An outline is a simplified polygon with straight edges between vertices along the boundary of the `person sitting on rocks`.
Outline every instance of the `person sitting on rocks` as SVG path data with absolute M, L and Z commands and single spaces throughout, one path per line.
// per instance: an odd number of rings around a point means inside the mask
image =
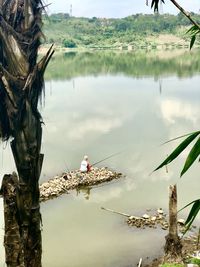
M 91 166 L 88 159 L 88 156 L 85 155 L 81 163 L 80 170 L 81 172 L 85 173 L 90 171 L 91 170 Z

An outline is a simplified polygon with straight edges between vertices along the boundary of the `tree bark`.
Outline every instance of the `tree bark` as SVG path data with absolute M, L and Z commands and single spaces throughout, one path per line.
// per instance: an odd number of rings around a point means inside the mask
M 20 218 L 20 229 L 22 238 L 24 254 L 24 260 L 25 266 L 34 266 L 41 267 L 41 256 L 42 252 L 41 237 L 41 231 L 40 229 L 41 219 L 39 203 L 39 187 L 38 180 L 39 182 L 40 171 L 42 166 L 43 156 L 40 152 L 42 131 L 40 121 L 36 120 L 30 108 L 27 108 L 26 113 L 27 113 L 22 123 L 23 127 L 17 132 L 14 139 L 11 144 L 11 146 L 19 176 Z
M 177 222 L 177 190 L 176 185 L 171 185 L 169 188 L 169 234 L 165 237 L 166 241 L 164 249 L 165 253 L 165 261 L 168 262 L 182 262 L 182 246 L 181 241 L 178 235 Z
M 1 9 L 0 16 L 0 135 L 1 139 L 6 140 L 12 138 L 11 146 L 17 169 L 19 178 L 7 175 L 4 180 L 5 188 L 2 184 L 2 189 L 4 192 L 4 200 L 6 211 L 5 215 L 7 216 L 8 206 L 8 202 L 12 199 L 13 207 L 17 206 L 17 213 L 13 210 L 5 221 L 6 237 L 5 236 L 6 261 L 9 266 L 40 267 L 41 265 L 42 246 L 41 241 L 41 219 L 39 201 L 39 179 L 43 160 L 43 156 L 40 152 L 42 136 L 42 119 L 38 109 L 38 102 L 42 93 L 43 85 L 43 76 L 48 63 L 54 52 L 52 46 L 45 56 L 37 63 L 38 50 L 42 34 L 41 29 L 41 18 L 43 6 L 41 0 L 0 0 L 0 5 Z M 15 240 L 13 240 L 12 231 L 8 231 L 10 227 L 16 229 Z M 10 177 L 13 190 L 18 192 L 16 196 L 10 190 L 9 176 Z M 19 263 L 12 263 L 17 255 L 19 255 Z M 10 248 L 10 240 L 19 245 L 12 245 L 12 254 Z
M 4 199 L 4 211 L 5 229 L 4 242 L 6 258 L 6 263 L 8 267 L 24 267 L 24 259 L 23 246 L 20 233 L 19 214 L 17 202 L 18 188 L 19 185 L 17 176 L 15 174 L 11 175 L 5 175 L 2 182 L 1 193 Z

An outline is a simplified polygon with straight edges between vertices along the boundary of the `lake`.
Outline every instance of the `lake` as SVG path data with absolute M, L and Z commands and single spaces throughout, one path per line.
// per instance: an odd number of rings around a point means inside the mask
M 42 203 L 41 208 L 43 219 L 43 267 L 135 267 L 141 257 L 146 263 L 149 257 L 155 257 L 161 254 L 166 232 L 160 229 L 150 229 L 140 230 L 127 226 L 124 217 L 101 210 L 101 206 L 133 215 L 143 215 L 147 209 L 155 210 L 161 207 L 167 212 L 168 202 L 168 186 L 177 182 L 179 209 L 199 196 L 198 178 L 199 167 L 196 163 L 180 180 L 180 172 L 187 152 L 168 167 L 168 171 L 164 168 L 156 172 L 152 172 L 180 141 L 175 141 L 165 145 L 160 145 L 169 139 L 198 130 L 200 123 L 200 54 L 198 50 L 192 52 L 179 50 L 175 51 L 152 52 L 148 51 L 126 52 L 101 51 L 87 52 L 72 52 L 55 56 L 49 66 L 45 77 L 46 81 L 45 99 L 41 101 L 42 105 L 40 109 L 44 119 L 42 152 L 46 155 L 41 176 L 41 182 L 65 171 L 79 168 L 80 162 L 85 154 L 89 155 L 90 162 L 94 163 L 115 153 L 121 153 L 103 162 L 97 166 L 106 166 L 124 174 L 125 178 L 78 192 L 74 191 L 57 199 Z M 11 152 L 8 144 L 1 144 L 0 166 L 1 174 L 12 172 L 15 168 Z M 0 242 L 1 246 L 0 261 L 0 266 L 4 266 L 3 251 L 3 219 L 1 214 L 1 222 Z M 188 211 L 184 211 L 180 216 L 185 217 Z

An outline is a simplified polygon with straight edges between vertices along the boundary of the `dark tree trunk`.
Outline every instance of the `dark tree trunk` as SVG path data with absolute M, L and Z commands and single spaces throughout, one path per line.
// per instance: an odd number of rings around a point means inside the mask
M 165 261 L 168 262 L 181 262 L 182 260 L 182 246 L 181 241 L 178 235 L 177 222 L 177 190 L 176 185 L 171 185 L 169 189 L 169 233 L 166 237 L 166 241 L 164 249 L 165 251 Z
M 30 108 L 28 108 L 27 116 L 25 118 L 23 124 L 27 127 L 21 129 L 17 132 L 15 137 L 11 144 L 12 150 L 15 160 L 19 176 L 19 186 L 20 208 L 20 217 L 19 219 L 21 235 L 23 243 L 24 256 L 24 260 L 25 266 L 34 266 L 41 267 L 41 255 L 42 251 L 41 246 L 41 230 L 40 232 L 41 219 L 39 203 L 39 185 L 38 183 L 42 164 L 43 156 L 40 152 L 41 140 L 41 134 L 42 134 L 40 121 L 37 121 L 32 114 Z M 31 124 L 27 119 L 28 115 L 31 119 Z
M 17 203 L 18 185 L 18 180 L 17 176 L 13 174 L 14 175 L 5 175 L 3 178 L 1 190 L 4 200 L 4 208 L 5 228 L 4 245 L 5 247 L 6 263 L 8 267 L 24 267 L 24 259 L 23 246 L 20 233 L 19 218 L 18 207 Z
M 54 52 L 51 47 L 46 55 L 37 63 L 37 57 L 41 34 L 41 15 L 43 7 L 40 0 L 0 0 L 0 6 L 1 10 L 0 15 L 0 135 L 3 140 L 7 140 L 11 137 L 12 139 L 11 146 L 17 168 L 19 179 L 13 176 L 5 176 L 2 188 L 6 212 L 7 216 L 8 207 L 7 203 L 12 199 L 17 210 L 16 215 L 13 211 L 5 221 L 7 231 L 5 237 L 6 259 L 8 266 L 41 267 L 41 255 L 42 249 L 40 224 L 41 226 L 41 219 L 39 201 L 39 179 L 44 155 L 40 154 L 42 134 L 42 120 L 38 108 L 38 102 L 42 92 L 44 72 L 49 61 Z M 13 246 L 13 250 L 10 254 L 10 241 L 15 235 L 18 246 Z M 19 259 L 23 258 L 23 264 L 20 259 L 18 264 L 12 262 L 16 256 L 13 255 L 20 255 Z M 15 197 L 10 188 L 11 183 L 17 194 Z M 9 182 L 9 177 L 13 182 Z M 10 232 L 9 229 L 15 229 Z M 21 241 L 19 242 L 19 235 Z

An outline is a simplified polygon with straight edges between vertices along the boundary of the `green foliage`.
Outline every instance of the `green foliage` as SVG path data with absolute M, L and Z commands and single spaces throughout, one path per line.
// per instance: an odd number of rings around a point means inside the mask
M 191 167 L 196 160 L 197 158 L 200 154 L 200 131 L 191 134 L 177 147 L 175 149 L 155 170 L 157 170 L 167 164 L 171 162 L 180 155 L 185 148 L 193 141 L 197 138 L 197 140 L 195 144 L 194 144 L 187 157 L 183 168 L 181 172 L 181 176 Z M 178 16 L 181 20 L 185 17 L 193 24 L 187 32 L 190 36 L 191 40 L 190 41 L 190 49 L 192 49 L 197 37 L 200 33 L 200 27 L 199 23 L 198 18 L 191 19 L 191 15 L 194 16 L 195 14 L 193 13 L 189 15 L 189 14 L 175 4 L 173 4 L 179 8 L 177 9 L 181 10 L 181 12 Z M 185 223 L 186 228 L 185 233 L 189 229 L 200 210 L 200 199 L 199 199 L 190 203 L 183 208 L 183 209 L 191 205 L 192 205 L 192 207 Z M 158 12 L 158 6 L 159 2 L 165 2 L 162 0 L 152 0 L 151 4 L 151 8 L 155 8 L 153 10 Z
M 181 173 L 181 176 L 188 170 L 200 154 L 200 138 L 198 138 L 196 142 L 192 148 L 186 160 L 185 164 Z M 199 134 L 196 135 L 199 136 Z
M 191 258 L 189 261 L 190 263 L 199 265 L 200 267 L 200 259 L 198 258 Z
M 63 20 L 69 19 L 70 17 L 68 13 L 58 13 L 54 14 L 51 14 L 50 17 L 51 21 L 55 23 L 59 22 Z
M 184 267 L 184 265 L 182 264 L 175 264 L 165 263 L 159 266 L 160 267 Z
M 72 40 L 68 40 L 64 39 L 63 42 L 63 46 L 66 48 L 75 48 L 76 47 L 76 43 Z
M 200 136 L 200 131 L 196 131 L 198 132 L 195 132 L 187 135 L 190 135 L 177 147 L 175 149 L 159 166 L 155 169 L 155 171 L 170 163 L 180 155 L 188 146 L 191 142 L 199 136 Z M 181 173 L 181 176 L 189 169 L 196 159 L 200 154 L 200 140 L 199 137 L 197 141 L 191 150 L 187 158 L 184 166 Z M 179 137 L 177 138 L 181 138 L 183 137 Z
M 197 139 L 195 143 L 192 147 L 187 157 L 183 168 L 181 172 L 181 176 L 189 169 L 200 155 L 200 131 L 196 131 L 198 132 L 191 133 L 185 140 L 181 142 L 181 144 L 177 146 L 171 154 L 154 170 L 157 170 L 166 165 L 170 163 L 182 153 L 188 146 L 190 144 L 196 139 Z M 187 232 L 190 227 L 195 219 L 200 210 L 200 199 L 199 199 L 190 203 L 183 208 L 183 209 L 191 205 L 192 205 L 192 207 L 186 220 L 185 224 L 186 228 L 185 232 Z
M 186 228 L 185 233 L 186 233 L 192 224 L 198 213 L 200 209 L 200 199 L 196 199 L 198 200 L 192 201 L 192 202 L 188 204 L 180 210 L 180 211 L 191 205 L 192 205 L 192 207 L 190 211 L 187 219 L 185 223 Z
M 182 9 L 180 8 L 178 9 L 182 11 L 181 14 L 179 14 L 179 18 L 182 20 L 186 17 L 188 18 L 191 23 L 192 21 L 192 27 L 186 32 L 191 34 L 190 38 L 191 37 L 190 45 L 190 49 L 192 48 L 196 40 L 197 35 L 200 33 L 200 27 L 198 18 L 191 19 L 191 15 L 194 16 L 195 16 L 195 13 L 188 14 Z M 154 10 L 154 12 L 158 12 L 159 10 L 158 6 L 160 2 L 161 3 L 165 3 L 164 0 L 152 0 L 151 4 L 151 8 L 155 9 Z M 147 0 L 147 4 L 148 2 L 148 0 Z M 174 5 L 176 6 L 175 3 Z
M 53 39 L 57 45 L 62 45 L 63 39 L 72 40 L 76 43 L 77 47 L 106 47 L 110 46 L 114 47 L 123 44 L 132 44 L 136 47 L 146 41 L 146 36 L 155 35 L 163 33 L 172 33 L 180 36 L 180 28 L 185 26 L 185 31 L 192 25 L 186 18 L 179 14 L 176 16 L 169 14 L 162 15 L 158 14 L 153 15 L 147 14 L 140 14 L 132 15 L 122 19 L 109 19 L 92 17 L 94 18 L 81 18 L 71 17 L 67 14 L 61 13 L 58 14 L 52 14 L 47 19 L 44 15 L 43 20 L 44 26 L 43 26 L 45 35 L 47 38 L 46 42 L 50 44 Z M 200 16 L 195 13 L 195 18 L 200 21 Z
M 194 25 L 187 31 L 188 35 L 189 33 L 191 37 L 190 46 L 190 48 L 191 50 L 196 40 L 196 36 L 200 33 L 200 27 L 196 26 L 198 25 Z
M 116 22 L 114 28 L 115 26 L 115 30 L 121 32 L 121 31 L 123 32 L 131 29 L 132 25 L 131 21 L 127 21 L 126 19 L 121 19 L 123 20 L 119 20 Z

